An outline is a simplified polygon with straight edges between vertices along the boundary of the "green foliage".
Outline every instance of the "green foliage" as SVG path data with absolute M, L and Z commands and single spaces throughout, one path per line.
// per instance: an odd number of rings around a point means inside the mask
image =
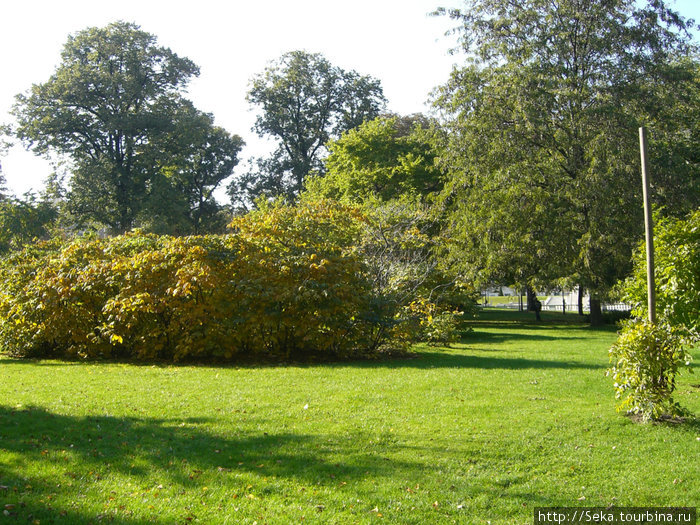
M 306 177 L 313 171 L 321 172 L 323 167 L 321 162 L 327 141 L 377 116 L 386 102 L 379 81 L 369 76 L 363 76 L 354 71 L 346 71 L 331 64 L 323 55 L 295 51 L 285 54 L 252 80 L 252 86 L 248 94 L 248 101 L 260 108 L 262 112 L 256 120 L 255 129 L 261 137 L 269 135 L 279 142 L 278 149 L 267 159 L 258 159 L 257 166 L 252 165 L 249 173 L 233 183 L 229 188 L 232 200 L 244 202 L 253 200 L 263 194 L 270 196 L 284 196 L 289 200 L 294 200 L 303 187 Z
M 691 357 L 688 350 L 691 342 L 684 330 L 664 322 L 653 325 L 645 320 L 634 319 L 625 322 L 617 340 L 609 352 L 611 367 L 607 372 L 613 379 L 617 399 L 622 399 L 617 410 L 624 410 L 628 413 L 638 415 L 645 421 L 670 415 L 675 416 L 683 413 L 683 409 L 674 401 L 672 396 L 676 386 L 676 376 L 684 366 L 691 373 L 690 365 Z
M 196 109 L 191 103 L 184 101 L 175 110 L 172 129 L 168 133 L 160 134 L 155 145 L 160 155 L 164 152 L 169 156 L 161 155 L 153 159 L 155 174 L 152 178 L 149 198 L 138 221 L 149 230 L 158 233 L 182 234 L 223 233 L 227 222 L 224 218 L 223 209 L 214 198 L 213 193 L 225 179 L 229 177 L 239 161 L 238 156 L 244 144 L 239 136 L 229 134 L 225 129 L 215 126 L 213 117 Z
M 658 217 L 654 229 L 654 246 L 656 297 L 657 314 L 674 326 L 684 327 L 688 330 L 697 333 L 700 329 L 700 208 L 683 219 L 667 218 L 663 219 Z M 634 274 L 622 284 L 621 289 L 624 301 L 631 303 L 634 307 L 634 315 L 642 318 L 647 316 L 647 296 L 646 253 L 645 245 L 641 244 L 634 254 Z
M 18 249 L 36 238 L 43 238 L 48 236 L 50 227 L 57 216 L 57 210 L 51 203 L 45 200 L 38 201 L 31 192 L 22 199 L 10 197 L 0 197 L 0 254 L 4 254 L 9 251 Z
M 401 326 L 392 338 L 401 334 L 404 341 L 424 340 L 436 343 L 447 343 L 456 339 L 458 321 L 464 313 L 474 313 L 477 295 L 474 287 L 467 283 L 450 267 L 445 265 L 443 256 L 448 242 L 441 234 L 441 224 L 433 208 L 420 202 L 419 197 L 405 197 L 384 202 L 370 197 L 363 205 L 366 221 L 358 244 L 358 249 L 366 263 L 377 303 L 376 310 L 385 312 L 384 319 L 391 321 L 390 325 L 378 324 L 379 336 L 383 337 L 381 330 L 393 330 L 392 323 Z
M 330 153 L 325 160 L 326 173 L 322 176 L 312 177 L 307 181 L 306 190 L 309 194 L 336 199 L 342 202 L 359 204 L 372 197 L 385 201 L 407 194 L 422 195 L 441 189 L 441 173 L 436 165 L 435 132 L 431 127 L 431 122 L 417 114 L 409 117 L 383 116 L 366 122 L 346 132 L 339 138 L 328 145 Z
M 675 388 L 675 377 L 685 364 L 691 372 L 688 347 L 699 340 L 698 331 L 700 327 L 700 209 L 688 216 L 686 220 L 669 218 L 659 220 L 654 229 L 655 272 L 657 316 L 661 321 L 655 326 L 644 320 L 648 315 L 647 294 L 646 251 L 644 243 L 635 251 L 633 275 L 620 285 L 624 300 L 634 305 L 633 314 L 638 317 L 625 323 L 617 341 L 610 350 L 611 368 L 608 373 L 613 376 L 617 399 L 625 397 L 619 408 L 641 415 L 644 420 L 656 419 L 663 415 L 678 415 L 682 410 L 673 400 L 672 395 Z
M 657 1 L 641 5 L 630 0 L 543 3 L 537 1 L 469 0 L 464 9 L 448 12 L 461 24 L 457 32 L 470 59 L 436 94 L 436 105 L 447 115 L 447 145 L 441 159 L 450 172 L 443 196 L 453 242 L 453 256 L 476 280 L 524 284 L 570 278 L 599 298 L 630 271 L 630 255 L 642 229 L 637 130 L 642 123 L 657 126 L 659 141 L 653 146 L 659 200 L 683 212 L 698 206 L 696 159 L 688 146 L 697 129 L 697 89 L 696 56 L 688 36 L 689 23 Z
M 33 85 L 29 93 L 18 96 L 13 112 L 18 121 L 15 134 L 38 154 L 56 153 L 70 161 L 72 172 L 67 198 L 72 215 L 83 224 L 92 221 L 124 233 L 138 224 L 145 225 L 155 222 L 174 224 L 173 230 L 180 232 L 200 231 L 210 214 L 211 192 L 232 170 L 242 143 L 241 139 L 213 126 L 213 118 L 198 111 L 181 95 L 190 78 L 198 74 L 197 65 L 156 44 L 156 38 L 132 23 L 116 22 L 102 28 L 89 28 L 70 36 L 63 50 L 61 62 L 52 76 L 45 83 Z
M 437 344 L 453 342 L 458 336 L 458 325 L 464 313 L 473 313 L 476 302 L 474 288 L 465 284 L 462 278 L 443 262 L 448 239 L 442 235 L 443 222 L 439 212 L 429 204 L 429 197 L 441 187 L 441 173 L 435 163 L 438 131 L 432 122 L 418 114 L 409 117 L 384 116 L 362 124 L 329 145 L 330 155 L 326 160 L 327 174 L 308 179 L 302 200 L 323 197 L 361 206 L 366 219 L 357 247 L 366 263 L 378 300 L 377 309 L 387 312 L 383 318 L 403 325 L 402 337 L 405 341 L 422 340 Z

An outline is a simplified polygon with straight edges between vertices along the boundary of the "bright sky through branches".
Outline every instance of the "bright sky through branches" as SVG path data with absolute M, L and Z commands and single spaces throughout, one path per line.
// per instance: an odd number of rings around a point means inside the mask
M 14 102 L 15 95 L 26 90 L 34 83 L 46 82 L 59 62 L 61 50 L 69 34 L 94 26 L 103 26 L 117 20 L 134 22 L 158 37 L 158 43 L 191 60 L 201 67 L 201 75 L 190 85 L 189 96 L 198 108 L 214 114 L 217 124 L 243 137 L 248 144 L 242 153 L 243 159 L 260 154 L 268 148 L 251 131 L 255 116 L 245 98 L 250 78 L 264 69 L 268 62 L 285 52 L 297 49 L 322 53 L 335 65 L 377 77 L 381 80 L 391 111 L 403 114 L 427 111 L 425 103 L 431 90 L 446 80 L 455 58 L 447 54 L 454 41 L 443 34 L 453 23 L 445 18 L 428 17 L 428 13 L 438 6 L 460 4 L 435 0 L 356 0 L 352 2 L 333 0 L 261 0 L 254 2 L 207 0 L 195 2 L 152 0 L 123 0 L 119 2 L 96 2 L 92 0 L 69 0 L 63 1 L 4 2 L 0 19 L 0 72 L 0 123 L 9 122 L 8 111 Z M 18 146 L 0 161 L 10 189 L 17 194 L 40 189 L 51 168 L 46 161 L 38 159 Z M 700 19 L 700 1 L 680 0 L 670 4 L 685 17 Z

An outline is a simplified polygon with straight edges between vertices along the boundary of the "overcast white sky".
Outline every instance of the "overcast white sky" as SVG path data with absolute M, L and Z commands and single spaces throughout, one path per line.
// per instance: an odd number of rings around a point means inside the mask
M 124 0 L 113 2 L 89 0 L 24 0 L 4 2 L 0 8 L 0 123 L 10 121 L 8 113 L 16 94 L 27 90 L 32 84 L 46 81 L 58 64 L 62 47 L 68 35 L 92 26 L 103 26 L 115 20 L 133 21 L 158 38 L 159 44 L 193 60 L 201 69 L 200 76 L 190 84 L 189 97 L 199 109 L 213 113 L 217 124 L 243 137 L 249 145 L 243 151 L 242 158 L 260 153 L 264 146 L 250 130 L 256 114 L 245 100 L 249 79 L 264 69 L 268 62 L 285 52 L 297 49 L 322 53 L 335 65 L 380 78 L 391 111 L 403 114 L 427 111 L 425 103 L 431 90 L 446 80 L 455 59 L 447 53 L 455 41 L 443 35 L 452 23 L 445 18 L 428 17 L 428 13 L 440 5 L 459 5 L 460 1 L 428 0 L 200 0 L 195 2 L 178 0 Z M 17 146 L 0 160 L 9 188 L 17 194 L 40 189 L 52 167 Z M 700 19 L 700 2 L 696 0 L 679 0 L 671 5 L 687 17 Z

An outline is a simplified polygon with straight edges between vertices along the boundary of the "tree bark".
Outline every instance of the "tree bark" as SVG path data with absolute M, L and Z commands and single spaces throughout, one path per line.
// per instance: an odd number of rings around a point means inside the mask
M 535 291 L 529 286 L 526 288 L 527 306 L 527 311 L 534 311 L 534 301 L 536 297 Z
M 578 313 L 581 317 L 582 316 L 584 315 L 583 308 L 583 289 L 581 285 L 579 285 L 578 288 Z
M 599 326 L 603 324 L 601 305 L 600 299 L 592 297 L 590 299 L 590 322 L 591 326 Z
M 541 304 L 537 298 L 536 293 L 532 288 L 528 286 L 527 289 L 527 307 L 528 311 L 534 311 L 536 316 L 536 321 L 541 321 L 541 317 L 540 313 L 541 309 Z

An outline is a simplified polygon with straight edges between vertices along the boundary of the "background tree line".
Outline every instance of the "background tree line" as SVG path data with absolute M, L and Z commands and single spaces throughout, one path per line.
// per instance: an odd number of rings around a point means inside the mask
M 700 206 L 698 166 L 699 53 L 689 32 L 694 25 L 657 0 L 642 5 L 628 0 L 601 1 L 509 2 L 502 0 L 469 0 L 462 9 L 436 11 L 453 18 L 465 61 L 434 94 L 435 117 L 389 115 L 379 80 L 334 66 L 322 55 L 296 51 L 283 55 L 252 80 L 247 98 L 259 110 L 254 132 L 274 139 L 277 147 L 269 157 L 255 159 L 227 185 L 232 207 L 221 206 L 212 195 L 233 173 L 244 145 L 242 139 L 215 125 L 213 116 L 199 111 L 183 94 L 189 80 L 199 72 L 195 64 L 158 45 L 155 37 L 124 21 L 70 36 L 55 74 L 16 99 L 14 135 L 37 153 L 58 155 L 69 163 L 67 185 L 54 184 L 42 201 L 53 207 L 62 225 L 77 229 L 92 227 L 119 234 L 136 227 L 159 233 L 186 234 L 221 231 L 233 212 L 244 213 L 265 200 L 280 198 L 291 205 L 301 200 L 328 198 L 361 207 L 380 224 L 401 230 L 400 237 L 413 232 L 430 237 L 430 254 L 445 277 L 443 283 L 471 282 L 479 286 L 495 282 L 534 287 L 556 283 L 581 286 L 591 293 L 593 318 L 612 286 L 631 271 L 632 249 L 641 237 L 641 207 L 636 130 L 640 124 L 650 126 L 653 136 L 654 195 L 661 214 L 681 216 Z M 397 264 L 407 254 L 399 251 L 391 264 Z M 419 261 L 425 252 L 411 252 Z

